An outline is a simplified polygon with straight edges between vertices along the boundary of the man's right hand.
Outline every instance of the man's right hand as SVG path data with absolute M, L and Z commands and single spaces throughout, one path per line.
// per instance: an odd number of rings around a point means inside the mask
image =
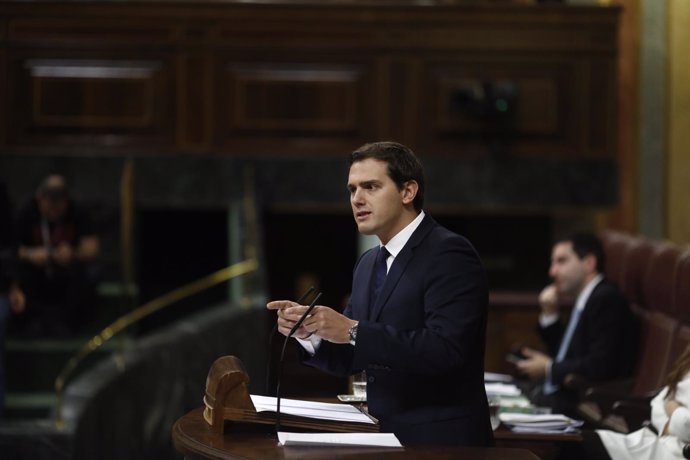
M 277 319 L 278 331 L 283 335 L 287 336 L 292 328 L 304 313 L 308 307 L 300 305 L 295 302 L 287 300 L 270 301 L 267 305 L 268 310 L 276 310 L 277 314 Z M 294 337 L 305 339 L 312 335 L 312 333 L 306 330 L 304 323 L 294 332 Z
M 550 284 L 543 289 L 540 294 L 538 299 L 542 314 L 553 314 L 558 313 L 558 306 L 559 302 L 557 289 L 555 284 Z

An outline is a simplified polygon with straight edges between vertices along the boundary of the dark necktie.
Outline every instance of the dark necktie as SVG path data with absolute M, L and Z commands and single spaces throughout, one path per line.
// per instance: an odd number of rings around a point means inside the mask
M 376 300 L 386 277 L 387 273 L 387 260 L 390 254 L 384 246 L 381 246 L 377 255 L 374 270 L 374 276 L 371 294 L 371 303 L 373 304 Z

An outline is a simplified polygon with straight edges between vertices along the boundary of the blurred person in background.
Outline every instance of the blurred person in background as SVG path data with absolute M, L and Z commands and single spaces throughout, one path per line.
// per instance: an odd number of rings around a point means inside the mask
M 31 200 L 19 212 L 16 224 L 19 263 L 18 268 L 19 281 L 26 294 L 27 306 L 22 327 L 24 335 L 35 337 L 64 337 L 74 334 L 89 319 L 95 294 L 94 263 L 99 253 L 99 240 L 96 235 L 90 217 L 72 200 L 64 176 L 54 174 L 47 177 L 42 181 Z

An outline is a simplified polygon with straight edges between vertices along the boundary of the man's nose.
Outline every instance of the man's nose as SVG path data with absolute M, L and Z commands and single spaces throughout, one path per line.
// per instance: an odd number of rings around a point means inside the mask
M 557 270 L 556 266 L 552 265 L 549 270 L 549 276 L 552 278 L 556 278 L 557 274 Z

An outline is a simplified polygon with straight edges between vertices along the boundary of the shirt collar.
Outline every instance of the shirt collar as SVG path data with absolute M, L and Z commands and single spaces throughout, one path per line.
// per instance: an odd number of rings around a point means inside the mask
M 603 274 L 598 274 L 587 284 L 578 296 L 575 305 L 575 309 L 579 309 L 582 310 L 587 302 L 592 292 L 597 285 L 603 280 Z
M 424 211 L 421 211 L 418 216 L 397 234 L 392 238 L 389 241 L 385 246 L 393 258 L 395 258 L 403 248 L 414 232 L 421 223 L 425 215 Z

